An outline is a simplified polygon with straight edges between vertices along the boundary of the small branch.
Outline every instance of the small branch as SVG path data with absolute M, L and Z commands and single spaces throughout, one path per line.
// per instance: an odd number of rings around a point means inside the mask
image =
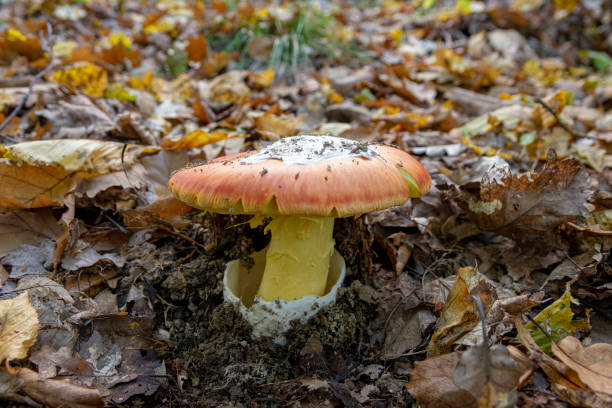
M 47 46 L 50 58 L 48 65 L 31 79 L 28 90 L 19 104 L 15 107 L 11 113 L 0 125 L 0 136 L 14 143 L 18 142 L 15 139 L 7 135 L 1 133 L 4 128 L 12 121 L 21 110 L 27 101 L 33 91 L 33 87 L 37 80 L 48 73 L 54 66 L 53 47 L 48 45 L 48 38 L 50 38 L 52 31 L 51 25 L 47 21 L 47 34 L 46 38 L 41 32 L 41 42 Z

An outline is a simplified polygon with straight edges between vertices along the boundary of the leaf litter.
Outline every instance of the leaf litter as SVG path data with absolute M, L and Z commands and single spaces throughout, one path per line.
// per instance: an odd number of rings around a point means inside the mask
M 13 1 L 0 10 L 0 141 L 0 341 L 3 364 L 0 374 L 0 398 L 25 406 L 321 406 L 560 406 L 609 406 L 609 346 L 612 293 L 610 283 L 612 154 L 610 7 L 604 2 L 517 1 L 505 2 L 448 1 L 291 3 L 206 1 L 115 2 L 103 1 L 64 4 Z M 249 325 L 222 298 L 222 271 L 229 260 L 251 261 L 249 255 L 268 244 L 262 228 L 248 229 L 247 218 L 200 213 L 173 198 L 165 185 L 172 172 L 187 165 L 265 146 L 272 141 L 297 133 L 328 133 L 361 141 L 391 143 L 416 155 L 433 177 L 431 193 L 406 205 L 335 223 L 335 246 L 347 261 L 348 276 L 336 302 L 306 324 L 293 326 L 285 346 L 251 338 Z

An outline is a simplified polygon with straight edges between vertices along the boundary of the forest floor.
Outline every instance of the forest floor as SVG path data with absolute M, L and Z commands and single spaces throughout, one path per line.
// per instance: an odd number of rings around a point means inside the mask
M 3 1 L 0 12 L 0 406 L 100 407 L 301 406 L 397 407 L 608 406 L 612 405 L 612 192 L 612 3 L 595 0 L 427 1 L 320 1 L 316 2 L 95 0 L 72 2 L 42 1 Z M 316 132 L 360 141 L 393 144 L 415 156 L 432 175 L 432 191 L 399 207 L 335 221 L 336 250 L 345 258 L 348 274 L 335 302 L 305 324 L 293 323 L 285 345 L 251 335 L 252 329 L 233 305 L 223 302 L 223 271 L 234 258 L 248 263 L 252 253 L 265 247 L 270 239 L 263 227 L 249 228 L 248 217 L 205 213 L 174 199 L 166 185 L 176 169 L 225 155 L 262 148 L 283 137 Z

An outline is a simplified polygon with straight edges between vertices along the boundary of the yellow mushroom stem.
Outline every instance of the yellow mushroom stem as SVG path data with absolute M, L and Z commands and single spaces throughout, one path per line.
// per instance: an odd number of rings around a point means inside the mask
M 263 300 L 270 301 L 278 299 L 293 300 L 308 295 L 322 296 L 325 292 L 330 261 L 334 248 L 333 232 L 334 218 L 330 217 L 278 216 L 273 219 L 265 229 L 271 231 L 271 241 L 267 250 L 265 270 L 257 293 Z

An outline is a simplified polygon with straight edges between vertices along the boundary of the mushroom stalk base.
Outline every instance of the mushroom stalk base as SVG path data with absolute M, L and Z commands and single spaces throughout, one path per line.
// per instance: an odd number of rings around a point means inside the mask
M 264 271 L 266 254 L 265 250 L 253 254 L 254 265 L 248 270 L 237 260 L 229 262 L 225 271 L 223 280 L 225 301 L 236 305 L 240 313 L 253 327 L 253 337 L 257 338 L 262 336 L 270 337 L 278 344 L 285 344 L 286 340 L 284 333 L 291 328 L 291 322 L 297 320 L 304 324 L 322 308 L 335 303 L 338 290 L 341 286 L 346 273 L 346 268 L 343 258 L 335 251 L 331 257 L 324 296 L 308 295 L 292 301 L 281 300 L 265 301 L 255 295 Z
M 265 270 L 257 294 L 262 300 L 269 301 L 279 299 L 290 301 L 308 295 L 322 296 L 325 292 L 331 256 L 334 250 L 333 229 L 334 217 L 277 216 L 266 227 L 271 233 L 271 241 L 267 250 Z

